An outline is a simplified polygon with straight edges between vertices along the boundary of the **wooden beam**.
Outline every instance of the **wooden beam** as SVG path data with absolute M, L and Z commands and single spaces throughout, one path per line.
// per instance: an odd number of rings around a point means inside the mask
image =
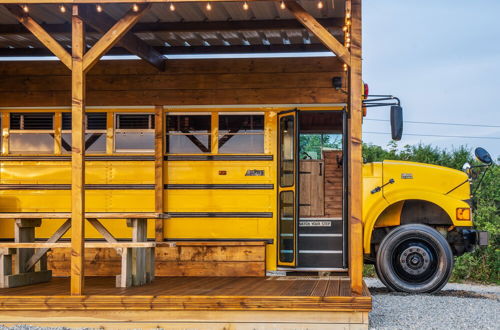
M 165 115 L 163 111 L 163 106 L 159 105 L 155 107 L 155 212 L 160 214 L 164 212 L 164 172 L 163 155 L 165 150 L 164 143 L 164 119 Z M 164 238 L 164 219 L 157 219 L 155 222 L 155 242 L 163 242 Z
M 71 295 L 83 295 L 84 283 L 84 269 L 85 205 L 85 190 L 84 186 L 85 178 L 85 161 L 84 163 L 85 145 L 84 123 L 85 117 L 85 85 L 84 54 L 86 45 L 85 40 L 85 29 L 83 20 L 79 16 L 78 6 L 74 5 L 72 9 L 72 168 L 71 172 L 72 178 L 71 195 L 72 199 L 72 207 L 71 264 Z
M 270 20 L 255 20 L 233 21 L 211 21 L 189 22 L 168 22 L 138 23 L 129 31 L 135 34 L 138 33 L 157 33 L 180 32 L 184 33 L 191 32 L 221 32 L 244 31 L 275 31 L 304 29 L 303 25 L 295 19 L 274 19 Z M 344 20 L 343 18 L 318 18 L 317 20 L 321 25 L 330 30 L 333 35 L 338 36 L 343 36 L 342 27 Z M 24 35 L 29 32 L 22 25 L 16 24 L 2 24 L 0 27 L 0 35 L 6 36 L 15 35 Z M 71 26 L 66 23 L 60 24 L 40 24 L 48 33 L 60 35 L 71 34 Z M 93 30 L 100 31 L 96 28 L 86 30 L 89 36 L 96 32 Z M 95 8 L 93 12 L 85 14 L 85 18 L 90 14 L 95 20 Z M 85 22 L 92 26 L 92 23 L 86 19 Z M 101 18 L 104 13 L 100 13 L 98 17 Z
M 307 12 L 295 1 L 286 1 L 285 4 L 287 8 L 296 18 L 300 22 L 312 33 L 330 50 L 344 62 L 348 65 L 350 65 L 350 57 L 349 50 L 347 49 L 324 27 L 312 16 Z
M 349 173 L 349 177 L 348 181 L 350 186 L 349 201 L 349 269 L 351 284 L 351 289 L 354 294 L 362 294 L 363 281 L 362 277 L 363 267 L 363 250 L 362 197 L 362 101 L 361 89 L 362 83 L 362 56 L 361 39 L 362 35 L 361 26 L 361 0 L 347 1 L 347 6 L 351 5 L 351 65 L 349 71 L 350 89 L 348 133 Z
M 131 10 L 121 19 L 107 32 L 104 34 L 84 56 L 83 65 L 84 72 L 88 72 L 98 61 L 109 50 L 127 33 L 151 5 L 146 5 L 144 6 L 139 6 L 138 12 Z
M 160 71 L 164 71 L 166 58 L 152 47 L 140 39 L 131 32 L 127 32 L 123 36 L 120 41 L 118 41 L 117 45 L 127 50 L 131 53 L 139 57 L 155 67 Z M 110 16 L 103 12 L 96 16 L 94 7 L 84 6 L 80 9 L 83 10 L 82 17 L 87 24 L 96 30 L 102 33 L 105 33 L 113 28 L 114 22 Z
M 309 52 L 326 52 L 330 50 L 322 44 L 297 44 L 277 45 L 245 45 L 215 46 L 176 46 L 166 47 L 162 46 L 158 47 L 152 47 L 159 53 L 168 55 L 187 54 L 227 54 L 250 53 L 286 53 Z M 0 50 L 0 57 L 13 56 L 25 57 L 26 56 L 49 56 L 53 54 L 44 48 L 5 48 Z M 130 53 L 122 48 L 116 47 L 108 51 L 107 55 L 129 55 Z
M 17 4 L 21 3 L 23 4 L 27 3 L 32 4 L 94 4 L 98 3 L 105 4 L 116 4 L 118 0 L 28 0 L 23 2 L 18 0 L 0 0 L 0 4 Z M 283 0 L 169 0 L 169 2 L 179 3 L 198 2 L 215 2 L 213 3 L 222 2 L 267 2 L 272 1 L 279 2 Z M 165 0 L 119 0 L 119 3 L 130 3 L 128 4 L 137 3 L 165 3 Z
M 71 70 L 71 57 L 69 53 L 48 33 L 32 18 L 26 15 L 19 6 L 15 5 L 6 5 L 5 8 L 16 17 L 16 19 L 28 29 L 36 38 L 56 56 L 60 59 L 62 63 L 66 65 Z

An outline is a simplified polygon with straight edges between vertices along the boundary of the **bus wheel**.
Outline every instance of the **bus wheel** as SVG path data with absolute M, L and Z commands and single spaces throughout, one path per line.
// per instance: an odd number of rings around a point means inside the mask
M 453 267 L 453 256 L 451 248 L 445 238 L 437 231 L 431 227 L 419 224 L 409 224 L 400 226 L 391 231 L 383 240 L 378 251 L 376 261 L 377 274 L 381 280 L 390 290 L 411 293 L 426 293 L 439 291 L 448 281 Z

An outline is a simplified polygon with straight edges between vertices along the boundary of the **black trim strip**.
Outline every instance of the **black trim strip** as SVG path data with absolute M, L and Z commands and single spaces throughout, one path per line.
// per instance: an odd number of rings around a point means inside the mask
M 170 155 L 168 156 L 164 156 L 164 160 L 169 161 L 273 161 L 273 155 Z
M 216 239 L 212 238 L 202 239 L 204 238 L 199 239 L 179 238 L 165 238 L 164 241 L 167 242 L 173 242 L 177 241 L 182 242 L 264 242 L 268 244 L 272 244 L 274 243 L 274 239 L 238 239 L 226 238 Z
M 0 190 L 71 190 L 71 185 L 69 184 L 0 184 Z M 88 184 L 84 187 L 89 190 L 152 190 L 155 188 L 154 184 Z
M 109 156 L 85 156 L 85 161 L 154 161 L 154 156 L 145 156 L 141 155 L 135 156 L 130 155 L 122 156 Z M 0 156 L 0 161 L 71 161 L 71 156 Z
M 273 244 L 275 239 L 244 239 L 222 238 L 218 239 L 210 238 L 198 238 L 194 239 L 186 238 L 165 238 L 164 241 L 167 242 L 177 242 L 175 241 L 184 242 L 264 242 L 268 244 Z M 106 242 L 106 240 L 102 238 L 88 238 L 84 241 L 89 242 Z M 130 242 L 131 238 L 117 238 L 115 237 L 117 241 L 122 242 Z M 14 239 L 8 238 L 0 238 L 0 242 L 14 242 Z M 45 242 L 48 240 L 45 238 L 35 238 L 35 242 Z M 61 238 L 57 241 L 62 242 L 67 242 L 71 241 L 70 238 Z M 149 242 L 153 242 L 156 240 L 153 238 L 148 238 L 147 241 Z
M 167 214 L 172 218 L 273 218 L 273 212 L 168 212 Z
M 274 184 L 165 184 L 164 189 L 176 190 L 183 189 L 216 189 L 237 190 L 274 190 Z
M 170 155 L 168 156 L 164 156 L 164 160 L 169 161 L 273 161 L 273 155 Z M 134 155 L 114 156 L 104 155 L 102 156 L 86 156 L 84 160 L 91 161 L 154 161 L 155 157 L 154 156 Z M 0 156 L 0 161 L 71 161 L 71 156 Z
M 169 184 L 164 186 L 164 189 L 177 190 L 213 189 L 230 190 L 274 190 L 274 184 Z M 0 184 L 0 190 L 71 190 L 71 185 L 69 184 Z M 155 184 L 88 184 L 84 186 L 88 190 L 151 190 L 155 189 Z

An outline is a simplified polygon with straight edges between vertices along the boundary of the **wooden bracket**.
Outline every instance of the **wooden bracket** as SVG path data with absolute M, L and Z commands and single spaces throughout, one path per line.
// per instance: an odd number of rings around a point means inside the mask
M 134 33 L 130 32 L 125 33 L 121 39 L 117 44 L 127 50 L 131 53 L 136 55 L 159 70 L 164 72 L 166 58 L 155 49 L 139 38 Z M 95 15 L 95 9 L 87 5 L 83 5 L 80 9 L 81 13 L 80 14 L 86 24 L 101 33 L 105 33 L 113 28 L 114 22 L 113 18 L 104 12 L 99 13 L 99 16 Z
M 350 66 L 351 59 L 349 50 L 342 45 L 328 30 L 324 27 L 298 3 L 295 1 L 284 1 L 285 5 L 290 12 L 294 15 L 299 22 L 303 25 L 312 33 L 330 50 L 345 63 Z
M 39 24 L 33 19 L 24 13 L 20 7 L 16 5 L 4 5 L 7 10 L 16 17 L 17 20 L 27 29 L 46 47 L 56 56 L 60 59 L 63 64 L 71 70 L 72 66 L 71 56 L 66 49 L 65 49 Z
M 84 72 L 88 72 L 108 50 L 110 50 L 134 25 L 141 17 L 151 5 L 151 4 L 139 6 L 138 12 L 131 10 L 100 38 L 94 45 L 84 56 L 83 61 L 83 68 Z

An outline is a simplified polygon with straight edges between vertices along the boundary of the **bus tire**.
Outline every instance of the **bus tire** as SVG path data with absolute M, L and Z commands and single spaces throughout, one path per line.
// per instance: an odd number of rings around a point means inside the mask
M 390 290 L 411 293 L 427 293 L 439 291 L 448 281 L 453 268 L 453 253 L 446 239 L 437 231 L 431 227 L 420 224 L 409 224 L 400 226 L 392 230 L 382 241 L 378 251 L 375 266 L 380 279 Z

